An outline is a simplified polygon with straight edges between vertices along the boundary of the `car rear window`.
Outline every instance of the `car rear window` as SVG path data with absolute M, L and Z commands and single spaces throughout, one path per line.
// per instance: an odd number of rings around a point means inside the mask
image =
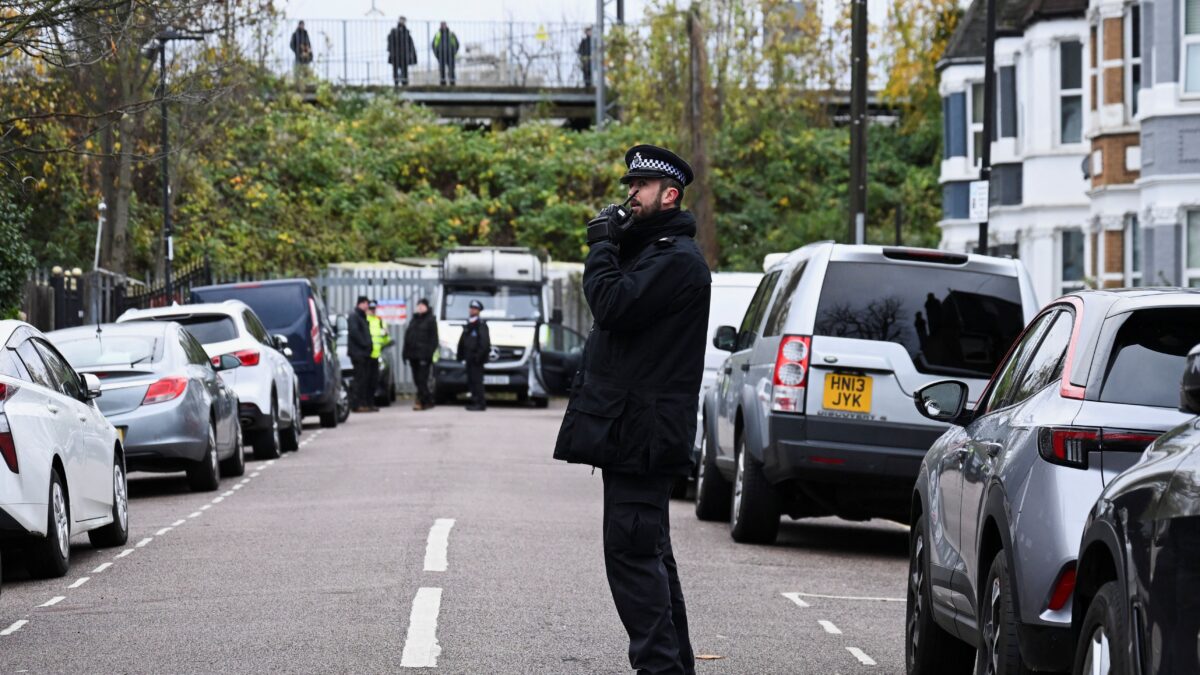
M 153 336 L 107 335 L 100 333 L 99 338 L 95 335 L 69 340 L 54 339 L 54 344 L 71 365 L 76 368 L 154 363 L 162 357 L 162 350 L 157 348 L 158 338 Z
M 250 306 L 266 328 L 270 331 L 281 331 L 291 327 L 300 319 L 308 316 L 309 309 L 306 300 L 304 285 L 298 283 L 294 284 L 231 286 L 206 289 L 193 291 L 193 295 L 201 302 L 219 302 L 231 299 L 239 300 Z
M 202 344 L 209 344 L 237 339 L 238 335 L 237 327 L 232 318 L 224 315 L 191 315 L 193 316 L 176 317 L 168 316 L 155 318 L 159 320 L 174 321 L 185 327 L 186 330 Z
M 1183 372 L 1188 351 L 1200 341 L 1200 308 L 1153 308 L 1134 312 L 1127 318 L 1118 331 L 1111 350 L 1099 399 L 1105 402 L 1175 408 L 1179 405 L 1178 383 Z
M 815 335 L 895 342 L 905 347 L 919 373 L 989 378 L 1024 326 L 1019 285 L 1015 277 L 924 265 L 834 262 L 828 266 L 818 305 L 814 331 Z

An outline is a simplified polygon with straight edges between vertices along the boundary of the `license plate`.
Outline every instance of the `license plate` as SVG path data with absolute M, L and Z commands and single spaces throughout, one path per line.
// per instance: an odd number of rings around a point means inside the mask
M 126 431 L 126 427 L 117 427 L 116 430 L 120 440 L 123 443 L 125 439 Z
M 510 376 L 506 375 L 485 375 L 483 380 L 485 385 L 508 385 L 510 382 Z
M 871 408 L 872 379 L 867 376 L 836 373 L 828 373 L 825 378 L 825 386 L 823 404 L 824 409 L 863 413 L 869 413 Z

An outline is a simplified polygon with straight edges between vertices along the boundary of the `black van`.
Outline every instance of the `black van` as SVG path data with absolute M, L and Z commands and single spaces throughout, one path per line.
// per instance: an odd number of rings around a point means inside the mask
M 302 278 L 194 287 L 191 297 L 193 302 L 219 302 L 230 299 L 240 300 L 252 308 L 271 334 L 282 334 L 287 336 L 292 355 L 290 360 L 300 382 L 302 415 L 319 415 L 321 427 L 337 427 L 337 403 L 341 386 L 340 372 L 333 329 L 330 325 L 324 304 L 312 283 Z

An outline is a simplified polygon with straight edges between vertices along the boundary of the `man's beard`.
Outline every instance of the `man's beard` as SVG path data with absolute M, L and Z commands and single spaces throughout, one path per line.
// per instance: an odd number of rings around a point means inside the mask
M 640 208 L 638 212 L 632 216 L 635 222 L 644 220 L 654 215 L 662 210 L 661 195 L 649 203 L 639 203 Z

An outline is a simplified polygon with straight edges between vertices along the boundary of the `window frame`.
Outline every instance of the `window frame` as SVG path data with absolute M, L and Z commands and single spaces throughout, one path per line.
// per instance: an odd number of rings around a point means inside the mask
M 56 382 L 56 390 L 63 395 L 74 400 L 83 400 L 86 389 L 80 375 L 63 355 L 46 340 L 39 338 L 34 338 L 30 340 L 38 352 L 50 375 Z M 66 370 L 60 373 L 53 360 L 57 361 Z
M 1192 223 L 1190 222 L 1194 217 L 1196 226 L 1200 228 L 1200 208 L 1183 209 L 1182 216 L 1183 225 L 1181 235 L 1181 241 L 1183 276 L 1182 285 L 1186 287 L 1200 287 L 1200 267 L 1189 267 L 1188 263 L 1189 255 L 1188 231 Z M 1192 286 L 1193 281 L 1197 282 L 1197 286 Z
M 1123 228 L 1124 246 L 1124 286 L 1129 287 L 1138 287 L 1142 285 L 1143 275 L 1143 265 L 1137 254 L 1141 252 L 1141 229 L 1138 214 L 1130 213 L 1125 215 Z
M 782 271 L 777 269 L 764 276 L 757 290 L 748 307 L 741 323 L 738 328 L 734 352 L 742 352 L 752 348 L 759 334 L 768 304 L 772 298 Z
M 1088 288 L 1088 236 L 1083 227 L 1067 227 L 1058 230 L 1058 264 L 1060 295 Z M 1065 279 L 1065 271 L 1066 237 L 1067 233 L 1077 233 L 1081 241 L 1081 255 L 1080 266 L 1083 271 L 1080 279 Z
M 1085 140 L 1087 107 L 1086 86 L 1086 75 L 1084 42 L 1076 37 L 1058 40 L 1056 46 L 1055 72 L 1056 70 L 1055 89 L 1055 141 L 1057 146 L 1062 147 L 1083 145 Z M 1074 44 L 1079 45 L 1080 57 L 1079 88 L 1068 89 L 1064 87 L 1063 53 L 1063 45 Z M 1063 119 L 1064 102 L 1066 98 L 1079 96 L 1080 107 L 1079 140 L 1065 141 Z M 1104 100 L 1101 96 L 1098 100 Z
M 1046 308 L 1035 317 L 1017 337 L 1014 341 L 1009 354 L 1002 360 L 980 399 L 979 408 L 981 416 L 1006 409 L 1015 403 L 1009 400 L 1014 387 L 1022 378 L 1030 356 L 1039 348 L 1047 330 L 1057 319 L 1058 313 L 1068 310 L 1069 305 L 1055 304 Z M 998 394 L 997 389 L 1005 373 L 1005 366 L 1014 363 L 1013 385 Z M 1022 343 L 1028 336 L 1035 341 L 1028 354 L 1020 352 Z M 1071 316 L 1074 320 L 1073 307 Z
M 967 80 L 965 84 L 965 109 L 964 127 L 966 135 L 965 144 L 966 156 L 969 166 L 977 169 L 981 168 L 981 157 L 975 152 L 975 135 L 978 134 L 985 143 L 989 141 L 983 137 L 985 122 L 981 119 L 977 124 L 974 120 L 975 98 L 975 87 L 979 86 L 981 95 L 986 102 L 986 94 L 983 90 L 985 85 L 984 81 L 974 80 Z M 985 103 L 980 103 L 981 111 Z
M 1123 16 L 1124 50 L 1123 79 L 1124 77 L 1125 109 L 1128 121 L 1133 121 L 1138 113 L 1138 93 L 1146 74 L 1142 66 L 1144 47 L 1142 43 L 1140 31 L 1135 31 L 1133 17 L 1137 12 L 1139 28 L 1143 19 L 1140 2 L 1133 2 L 1127 7 Z M 1133 74 L 1135 67 L 1138 71 L 1138 83 L 1135 89 L 1133 79 Z M 1133 49 L 1136 40 L 1138 52 L 1135 57 Z
M 1200 30 L 1190 35 L 1187 31 L 1187 16 L 1188 0 L 1181 0 L 1180 10 L 1181 12 L 1179 54 L 1179 96 L 1184 99 L 1200 99 L 1200 88 L 1193 90 L 1188 90 L 1187 86 L 1188 76 L 1188 64 L 1187 55 L 1189 46 L 1195 46 L 1200 50 Z M 1195 8 L 1200 12 L 1200 1 Z

